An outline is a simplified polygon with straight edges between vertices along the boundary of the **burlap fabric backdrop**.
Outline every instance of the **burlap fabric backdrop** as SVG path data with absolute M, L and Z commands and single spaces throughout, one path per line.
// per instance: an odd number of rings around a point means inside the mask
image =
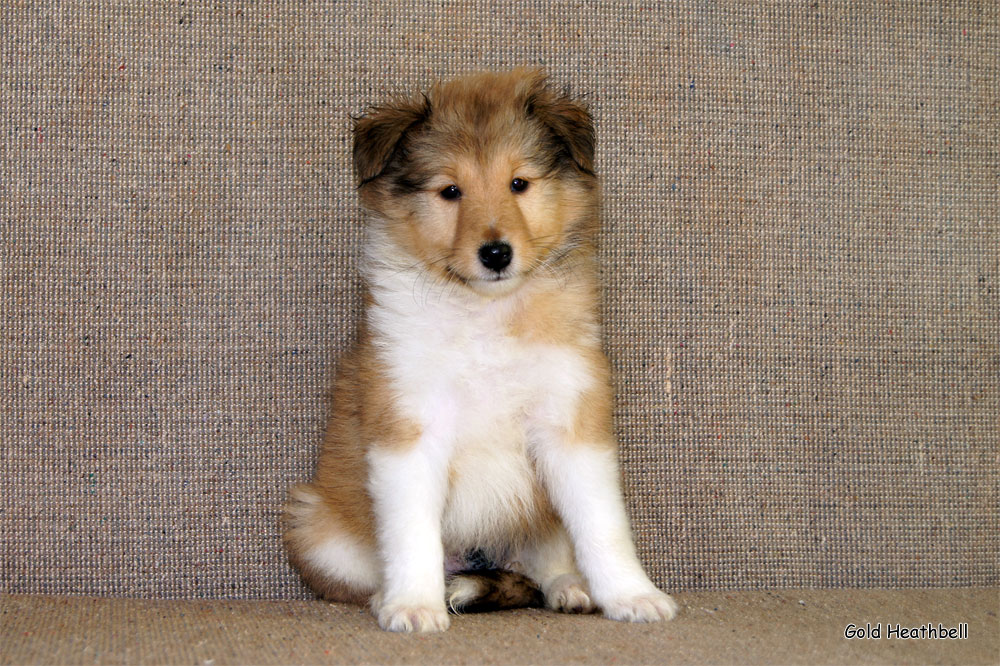
M 331 366 L 353 336 L 361 299 L 356 267 L 363 225 L 351 179 L 349 116 L 390 94 L 471 69 L 536 64 L 587 96 L 595 113 L 606 196 L 603 247 L 607 349 L 615 367 L 626 489 L 642 556 L 655 579 L 669 588 L 784 586 L 968 585 L 1000 583 L 998 505 L 998 74 L 1000 27 L 997 3 L 743 3 L 524 2 L 507 3 L 148 3 L 101 9 L 88 2 L 6 2 L 0 10 L 0 427 L 4 472 L 0 478 L 1 590 L 193 597 L 299 597 L 307 595 L 281 553 L 277 516 L 288 485 L 309 475 L 324 422 Z

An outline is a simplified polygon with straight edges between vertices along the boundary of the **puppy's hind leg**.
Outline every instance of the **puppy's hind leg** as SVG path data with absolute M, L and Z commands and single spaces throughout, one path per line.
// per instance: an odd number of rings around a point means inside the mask
M 373 538 L 351 532 L 325 502 L 312 484 L 302 484 L 292 489 L 284 511 L 285 532 L 284 539 L 290 560 L 297 567 L 306 583 L 323 598 L 333 601 L 365 604 L 379 587 L 379 566 Z
M 546 606 L 554 610 L 567 613 L 590 613 L 595 610 L 584 581 L 577 568 L 572 551 L 572 545 L 568 535 L 562 525 L 537 536 L 518 555 L 518 569 L 539 585 L 544 596 Z

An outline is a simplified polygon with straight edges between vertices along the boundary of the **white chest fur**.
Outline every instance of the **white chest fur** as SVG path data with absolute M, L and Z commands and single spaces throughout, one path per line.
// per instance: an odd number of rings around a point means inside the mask
M 418 276 L 394 273 L 375 283 L 373 291 L 377 304 L 369 309 L 369 325 L 381 360 L 387 368 L 402 415 L 419 423 L 424 434 L 419 442 L 433 457 L 446 459 L 450 478 L 442 528 L 444 540 L 457 548 L 479 544 L 505 532 L 533 510 L 537 482 L 531 455 L 532 431 L 537 425 L 569 427 L 578 397 L 594 380 L 573 348 L 524 341 L 507 333 L 507 324 L 517 305 L 516 296 L 489 301 L 470 294 L 437 287 L 429 293 L 413 288 Z

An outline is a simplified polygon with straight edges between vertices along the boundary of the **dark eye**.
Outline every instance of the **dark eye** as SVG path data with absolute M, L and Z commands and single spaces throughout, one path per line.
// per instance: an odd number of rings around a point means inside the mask
M 440 191 L 440 196 L 447 200 L 455 200 L 461 197 L 461 192 L 457 186 L 453 185 L 449 185 L 449 186 Z
M 514 178 L 511 183 L 511 190 L 516 193 L 525 191 L 528 187 L 529 183 L 521 178 Z

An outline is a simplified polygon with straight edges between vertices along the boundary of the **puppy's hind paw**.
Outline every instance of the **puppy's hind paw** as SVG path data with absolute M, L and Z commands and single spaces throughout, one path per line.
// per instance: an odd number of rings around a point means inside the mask
M 435 607 L 389 604 L 381 607 L 377 614 L 378 622 L 381 628 L 388 631 L 411 633 L 423 633 L 444 631 L 450 626 L 450 618 L 442 603 L 440 608 Z
M 678 611 L 678 606 L 671 596 L 659 591 L 655 591 L 617 600 L 604 604 L 602 608 L 605 616 L 614 620 L 630 622 L 653 622 L 672 619 Z
M 595 607 L 583 586 L 579 576 L 571 574 L 565 574 L 556 579 L 549 587 L 545 596 L 547 607 L 557 611 L 567 613 L 590 613 L 594 611 Z

